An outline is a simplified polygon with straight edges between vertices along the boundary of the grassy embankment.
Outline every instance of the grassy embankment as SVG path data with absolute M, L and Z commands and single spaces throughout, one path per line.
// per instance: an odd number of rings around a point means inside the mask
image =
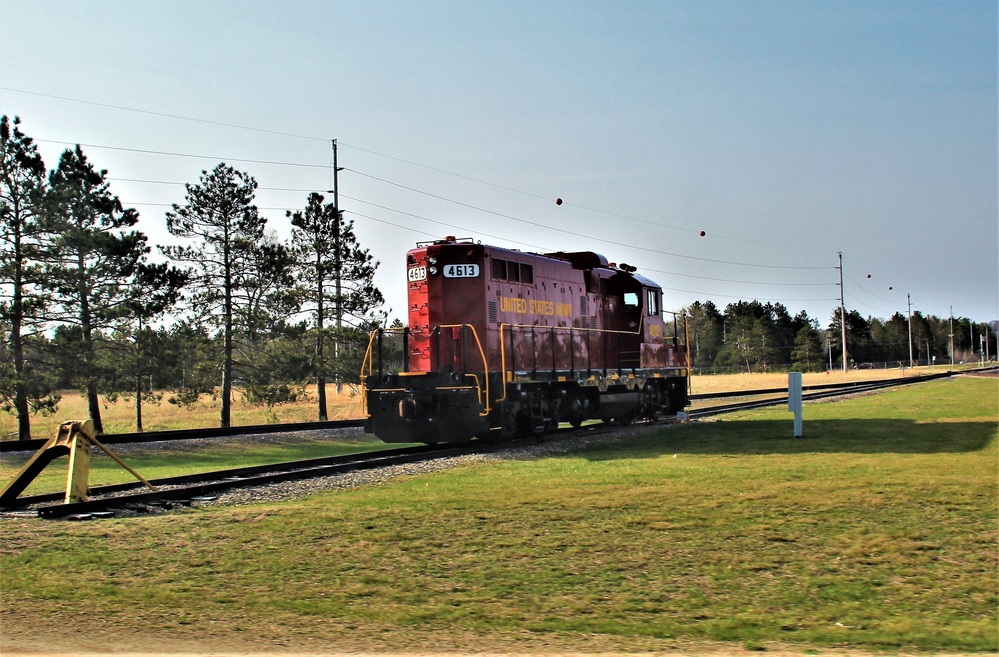
M 589 451 L 542 459 L 491 463 L 293 501 L 80 524 L 20 519 L 2 521 L 2 615 L 7 648 L 74 646 L 77 650 L 122 646 L 124 627 L 147 646 L 166 651 L 198 646 L 237 649 L 362 650 L 694 650 L 727 645 L 749 649 L 788 647 L 805 652 L 841 647 L 867 650 L 996 651 L 997 380 L 965 378 L 930 383 L 834 403 L 806 405 L 804 439 L 792 440 L 790 415 L 783 408 L 754 411 L 672 428 L 635 428 L 627 439 Z M 61 619 L 39 633 L 41 618 Z
M 144 431 L 199 428 L 219 426 L 220 401 L 205 394 L 194 407 L 187 408 L 167 403 L 170 393 L 166 392 L 159 404 L 143 403 L 142 410 Z M 312 386 L 306 390 L 307 397 L 299 402 L 274 406 L 270 409 L 263 405 L 250 404 L 236 389 L 231 412 L 231 425 L 236 426 L 315 421 L 317 417 L 316 388 Z M 86 399 L 77 391 L 61 391 L 57 412 L 50 417 L 32 416 L 32 438 L 49 438 L 63 421 L 86 419 L 89 415 Z M 101 414 L 106 434 L 135 432 L 135 400 L 120 399 L 112 403 L 102 400 Z M 329 420 L 338 420 L 362 417 L 361 398 L 345 387 L 341 395 L 336 394 L 335 386 L 331 385 L 327 387 Z M 16 438 L 17 426 L 16 417 L 0 409 L 0 436 Z

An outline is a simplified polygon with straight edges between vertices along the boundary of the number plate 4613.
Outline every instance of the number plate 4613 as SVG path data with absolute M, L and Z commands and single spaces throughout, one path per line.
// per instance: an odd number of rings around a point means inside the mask
M 479 276 L 479 264 L 448 264 L 443 267 L 443 275 L 447 278 L 473 278 Z

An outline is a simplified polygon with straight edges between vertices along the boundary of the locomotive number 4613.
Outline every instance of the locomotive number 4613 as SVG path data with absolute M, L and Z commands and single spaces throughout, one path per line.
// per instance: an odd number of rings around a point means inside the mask
M 479 276 L 479 264 L 450 264 L 443 267 L 443 275 L 447 278 L 473 278 Z

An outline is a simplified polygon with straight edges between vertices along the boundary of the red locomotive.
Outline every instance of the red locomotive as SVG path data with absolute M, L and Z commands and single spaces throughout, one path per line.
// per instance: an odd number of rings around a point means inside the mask
M 563 421 L 577 427 L 588 418 L 626 422 L 675 414 L 688 404 L 688 353 L 676 315 L 664 322 L 661 287 L 626 265 L 610 265 L 605 257 L 591 252 L 532 254 L 449 237 L 441 241 L 422 243 L 407 253 L 409 328 L 380 330 L 373 332 L 362 372 L 368 417 L 365 429 L 387 442 L 447 442 L 467 440 L 474 436 L 495 439 L 548 432 Z

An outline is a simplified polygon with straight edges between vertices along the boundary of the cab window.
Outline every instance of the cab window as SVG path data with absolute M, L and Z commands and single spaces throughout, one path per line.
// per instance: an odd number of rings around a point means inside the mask
M 647 314 L 650 316 L 657 316 L 660 314 L 659 301 L 659 290 L 647 289 Z

